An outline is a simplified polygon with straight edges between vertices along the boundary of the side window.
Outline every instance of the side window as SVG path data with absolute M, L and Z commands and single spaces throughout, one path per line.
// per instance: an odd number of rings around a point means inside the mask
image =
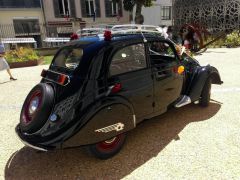
M 149 42 L 149 49 L 150 55 L 157 55 L 170 57 L 175 58 L 175 55 L 173 50 L 171 46 L 165 42 L 156 41 L 154 42 Z
M 110 76 L 116 75 L 128 72 L 135 71 L 141 69 L 146 68 L 146 61 L 144 44 L 140 43 L 142 44 L 136 44 L 124 47 L 116 52 L 113 57 L 110 66 Z

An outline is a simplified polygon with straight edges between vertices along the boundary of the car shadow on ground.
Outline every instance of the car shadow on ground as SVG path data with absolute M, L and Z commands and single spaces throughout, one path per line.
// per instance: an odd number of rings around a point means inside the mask
M 143 122 L 135 129 L 128 133 L 128 137 L 124 147 L 119 154 L 108 160 L 100 160 L 93 157 L 86 153 L 83 148 L 68 149 L 49 152 L 39 152 L 30 148 L 25 147 L 14 153 L 5 166 L 5 179 L 39 179 L 37 178 L 46 179 L 93 179 L 97 178 L 112 179 L 119 179 L 124 177 L 129 174 L 152 158 L 157 156 L 172 140 L 180 140 L 178 134 L 189 124 L 207 120 L 214 116 L 221 108 L 221 104 L 212 102 L 208 108 L 202 108 L 197 105 L 192 104 L 179 109 L 172 109 L 162 115 Z

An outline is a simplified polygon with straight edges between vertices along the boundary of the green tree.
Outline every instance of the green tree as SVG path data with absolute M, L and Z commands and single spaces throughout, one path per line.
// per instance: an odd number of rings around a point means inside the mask
M 136 24 L 143 24 L 144 20 L 144 18 L 142 14 L 141 15 L 142 11 L 142 7 L 144 6 L 145 7 L 149 7 L 153 5 L 153 1 L 157 1 L 155 0 L 123 0 L 124 9 L 127 11 L 131 12 L 131 16 L 133 11 L 134 6 L 136 6 L 135 21 Z

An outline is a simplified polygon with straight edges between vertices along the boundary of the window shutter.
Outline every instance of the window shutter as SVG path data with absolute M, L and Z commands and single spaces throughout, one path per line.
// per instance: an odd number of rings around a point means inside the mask
M 123 15 L 123 13 L 122 10 L 123 12 L 122 7 L 123 7 L 122 4 L 122 0 L 118 0 L 118 14 L 121 18 Z
M 100 0 L 95 0 L 96 16 L 97 17 L 101 17 L 100 6 Z
M 171 20 L 172 16 L 171 18 L 172 14 L 172 10 L 170 6 L 169 8 L 169 20 Z
M 105 9 L 106 17 L 112 17 L 112 8 L 111 1 L 107 0 L 105 0 Z
M 80 0 L 81 4 L 82 17 L 87 17 L 86 6 L 85 0 Z
M 76 17 L 76 13 L 75 4 L 75 0 L 70 0 L 70 10 L 71 12 L 70 17 Z
M 59 5 L 59 1 L 57 0 L 53 0 L 54 13 L 56 18 L 62 17 L 60 15 Z

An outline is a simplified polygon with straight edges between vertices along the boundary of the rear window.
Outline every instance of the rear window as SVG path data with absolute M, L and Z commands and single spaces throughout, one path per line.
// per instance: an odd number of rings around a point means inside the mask
M 53 63 L 54 66 L 66 68 L 72 70 L 74 70 L 79 64 L 82 58 L 83 54 L 83 49 L 81 48 L 72 48 L 68 47 L 61 50 L 55 57 Z

